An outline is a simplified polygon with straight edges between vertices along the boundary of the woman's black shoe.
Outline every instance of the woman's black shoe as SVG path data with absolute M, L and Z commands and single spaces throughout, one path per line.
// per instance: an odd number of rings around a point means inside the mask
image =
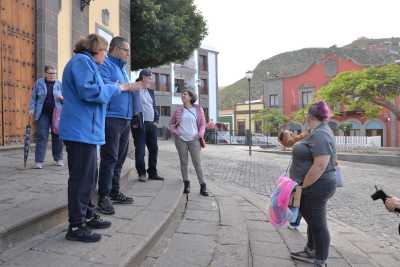
M 315 256 L 312 252 L 305 250 L 302 251 L 290 253 L 291 258 L 297 260 L 304 262 L 310 263 L 313 264 L 314 262 Z
M 184 181 L 184 189 L 183 193 L 185 194 L 189 194 L 190 192 L 190 181 Z
M 95 233 L 94 234 L 86 224 L 82 224 L 80 225 L 75 227 L 69 226 L 68 231 L 66 235 L 66 239 L 72 241 L 76 241 L 88 243 L 96 242 L 100 241 L 102 235 Z
M 117 192 L 119 193 L 113 194 L 111 192 L 110 197 L 111 201 L 115 204 L 132 204 L 134 202 L 133 198 L 129 197 L 124 194 L 120 192 Z
M 203 196 L 209 196 L 209 195 L 208 191 L 207 193 L 206 184 L 204 183 L 200 185 L 200 194 Z
M 99 212 L 106 215 L 111 215 L 115 214 L 115 211 L 111 201 L 109 197 L 107 196 L 100 196 L 98 201 L 97 210 Z
M 105 229 L 110 227 L 111 226 L 111 222 L 103 219 L 97 214 L 95 214 L 90 220 L 86 221 L 86 225 L 92 229 Z

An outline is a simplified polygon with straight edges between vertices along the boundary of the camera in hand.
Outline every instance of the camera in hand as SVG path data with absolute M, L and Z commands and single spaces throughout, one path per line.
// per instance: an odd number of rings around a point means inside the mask
M 375 185 L 376 192 L 371 195 L 371 198 L 375 201 L 379 199 L 383 201 L 384 205 L 386 200 L 389 196 L 381 189 L 377 189 L 379 188 Z M 400 212 L 400 209 L 398 208 L 397 208 L 393 211 L 398 212 Z
M 384 205 L 386 200 L 389 196 L 381 189 L 377 189 L 379 188 L 375 185 L 376 192 L 371 195 L 371 198 L 375 201 L 379 199 L 381 199 L 383 201 Z M 400 213 L 400 209 L 399 208 L 395 208 L 394 212 Z M 399 235 L 400 233 L 400 223 L 398 227 Z

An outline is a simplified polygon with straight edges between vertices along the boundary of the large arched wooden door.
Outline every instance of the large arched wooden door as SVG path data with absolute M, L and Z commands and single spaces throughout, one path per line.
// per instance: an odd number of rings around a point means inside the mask
M 23 138 L 24 128 L 28 121 L 28 108 L 32 87 L 35 77 L 35 45 L 36 41 L 35 26 L 35 0 L 1 0 L 0 3 L 0 102 L 0 145 L 8 145 L 22 142 Z

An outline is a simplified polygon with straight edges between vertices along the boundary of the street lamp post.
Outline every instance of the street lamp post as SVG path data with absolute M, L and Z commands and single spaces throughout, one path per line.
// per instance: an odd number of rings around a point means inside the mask
M 250 86 L 251 80 L 253 76 L 253 71 L 247 71 L 246 73 L 246 77 L 248 81 L 248 94 L 249 100 L 248 98 L 249 112 L 248 118 L 249 120 L 249 129 L 248 133 L 249 151 L 249 156 L 251 156 L 252 148 L 252 141 L 251 124 L 251 88 Z

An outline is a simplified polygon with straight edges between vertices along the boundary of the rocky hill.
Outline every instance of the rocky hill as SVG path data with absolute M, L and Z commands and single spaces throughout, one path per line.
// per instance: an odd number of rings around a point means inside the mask
M 391 63 L 400 58 L 400 38 L 370 39 L 362 37 L 356 40 L 350 44 L 343 47 L 339 47 L 333 46 L 329 48 L 309 48 L 283 53 L 261 61 L 254 70 L 254 74 L 251 87 L 252 95 L 252 99 L 260 98 L 262 95 L 263 81 L 274 78 L 294 76 L 304 72 L 308 67 L 319 59 L 323 55 L 330 52 L 334 52 L 340 56 L 352 58 L 358 64 L 366 66 L 376 66 Z M 233 108 L 236 103 L 248 100 L 248 86 L 246 78 L 242 78 L 236 82 L 219 90 L 219 109 Z

